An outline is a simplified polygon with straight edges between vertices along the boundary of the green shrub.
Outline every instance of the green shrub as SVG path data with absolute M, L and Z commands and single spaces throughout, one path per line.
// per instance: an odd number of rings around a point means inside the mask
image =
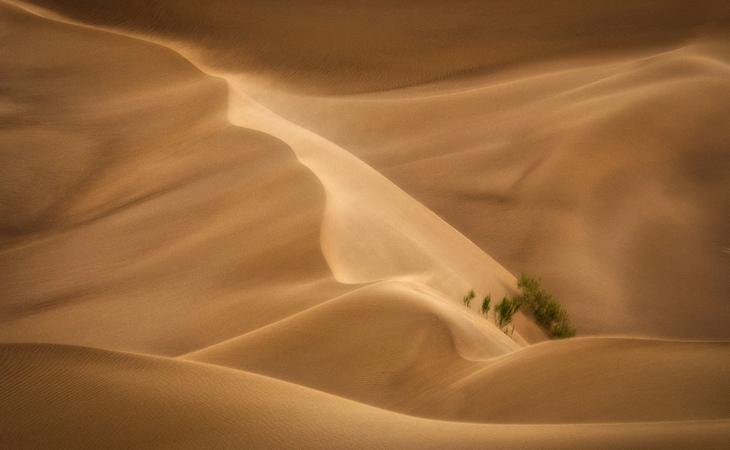
M 497 321 L 499 327 L 502 328 L 511 323 L 514 315 L 519 309 L 521 305 L 520 301 L 516 298 L 503 297 L 503 298 L 495 307 L 495 321 Z
M 473 289 L 472 289 L 463 297 L 463 301 L 464 305 L 468 308 L 470 307 L 470 303 L 471 301 L 475 296 L 476 295 Z
M 537 324 L 541 326 L 553 338 L 563 338 L 575 336 L 576 330 L 570 322 L 568 314 L 564 307 L 560 304 L 554 296 L 546 292 L 542 287 L 539 279 L 522 274 L 517 281 L 520 289 L 520 294 L 514 297 L 504 297 L 494 308 L 494 318 L 499 327 L 509 334 L 512 334 L 504 329 L 512 323 L 514 314 L 523 306 L 525 310 L 532 314 Z M 481 313 L 487 318 L 491 305 L 491 295 L 486 295 L 483 300 L 481 307 Z M 477 294 L 471 289 L 462 299 L 465 306 L 469 308 L 471 302 Z M 512 333 L 515 325 L 512 325 Z
M 556 323 L 553 327 L 551 331 L 553 338 L 566 338 L 575 336 L 577 330 L 567 322 L 562 322 Z
M 487 318 L 490 307 L 491 299 L 491 295 L 487 295 L 483 300 L 482 306 L 481 307 L 481 311 L 484 316 Z
M 518 287 L 522 289 L 523 292 L 535 293 L 541 291 L 542 289 L 540 285 L 540 281 L 537 279 L 529 277 L 522 273 L 518 279 Z
M 525 305 L 526 310 L 532 313 L 536 322 L 548 332 L 551 337 L 561 338 L 574 336 L 576 331 L 570 323 L 567 312 L 563 306 L 559 304 L 556 298 L 547 292 L 541 287 L 539 279 L 529 277 L 523 274 L 518 278 L 518 286 L 521 290 L 521 294 L 517 298 L 520 303 Z

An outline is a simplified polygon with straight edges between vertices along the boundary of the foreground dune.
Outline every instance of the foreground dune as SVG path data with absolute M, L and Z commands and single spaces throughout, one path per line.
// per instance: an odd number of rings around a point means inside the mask
M 730 395 L 725 395 L 730 369 L 728 343 L 679 342 L 610 338 L 584 338 L 562 343 L 544 343 L 498 357 L 478 359 L 459 348 L 458 335 L 451 337 L 437 318 L 420 318 L 417 312 L 388 311 L 388 307 L 354 297 L 331 307 L 342 311 L 320 311 L 293 318 L 184 357 L 250 371 L 305 385 L 381 407 L 420 416 L 479 422 L 576 423 L 585 422 L 680 421 L 686 419 L 724 419 L 730 409 Z M 365 324 L 342 329 L 336 318 L 358 314 Z M 363 339 L 366 327 L 380 338 L 377 343 Z M 381 301 L 393 300 L 386 295 L 380 295 Z M 331 335 L 340 337 L 336 342 L 331 342 Z M 346 303 L 357 300 L 358 306 Z
M 529 448 L 606 448 L 608 442 L 617 448 L 721 448 L 729 437 L 727 421 L 706 421 L 626 424 L 556 425 L 486 425 L 436 421 L 416 418 L 374 408 L 277 380 L 240 371 L 164 358 L 112 352 L 86 348 L 43 345 L 1 345 L 0 350 L 0 372 L 4 381 L 0 393 L 0 411 L 4 419 L 0 426 L 3 441 L 14 448 L 58 447 L 123 448 L 148 447 L 171 448 L 199 447 L 316 448 L 380 447 L 391 448 L 471 448 L 478 446 Z
M 413 15 L 412 5 L 383 3 L 340 5 L 218 1 L 207 6 L 172 2 L 37 2 L 0 1 L 2 95 L 0 107 L 0 442 L 12 448 L 67 447 L 452 448 L 721 448 L 730 438 L 730 358 L 727 278 L 727 136 L 721 120 L 729 113 L 728 4 L 710 1 L 683 14 L 680 3 L 642 2 L 586 10 L 576 1 L 526 11 L 492 2 L 424 3 L 418 18 L 398 30 L 389 26 Z M 649 338 L 591 337 L 549 342 L 529 317 L 521 316 L 511 337 L 459 299 L 471 287 L 496 299 L 515 291 L 515 279 L 508 269 L 539 271 L 564 299 L 582 334 L 640 334 Z M 537 23 L 543 36 L 538 46 L 519 36 Z M 440 45 L 428 46 L 422 32 L 443 35 Z M 491 15 L 516 27 L 482 26 Z M 611 32 L 623 25 L 635 33 L 632 39 Z

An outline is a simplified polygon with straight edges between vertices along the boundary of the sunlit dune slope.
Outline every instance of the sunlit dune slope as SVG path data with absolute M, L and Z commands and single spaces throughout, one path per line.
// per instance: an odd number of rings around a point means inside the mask
M 39 345 L 1 345 L 0 350 L 0 400 L 0 437 L 14 448 L 58 447 L 105 448 L 151 447 L 160 448 L 239 447 L 276 448 L 472 448 L 485 445 L 526 449 L 553 447 L 582 449 L 601 448 L 720 448 L 729 439 L 727 421 L 710 421 L 626 424 L 559 425 L 492 425 L 446 422 L 414 418 L 360 404 L 288 383 L 240 371 L 176 360 L 74 347 Z
M 386 408 L 420 415 L 459 419 L 461 414 L 444 415 L 435 398 L 442 402 L 450 386 L 472 373 L 488 359 L 515 351 L 521 348 L 489 322 L 466 314 L 463 308 L 453 309 L 433 292 L 426 291 L 409 283 L 385 282 L 354 291 L 304 312 L 238 337 L 184 356 L 186 358 L 261 373 Z M 457 394 L 453 400 L 464 397 Z
M 416 415 L 443 419 L 488 422 L 543 422 L 558 423 L 646 421 L 725 418 L 730 410 L 730 397 L 724 394 L 730 372 L 730 345 L 726 343 L 680 342 L 607 338 L 545 343 L 517 351 L 499 338 L 499 331 L 481 321 L 469 321 L 445 308 L 436 297 L 424 304 L 430 293 L 387 284 L 354 292 L 269 326 L 188 355 L 184 358 L 260 373 L 385 408 Z M 358 321 L 342 321 L 342 317 L 358 317 Z
M 730 399 L 722 393 L 730 375 L 730 347 L 725 343 L 686 343 L 667 341 L 619 339 L 582 339 L 564 343 L 544 343 L 497 358 L 487 359 L 489 353 L 475 354 L 474 349 L 463 349 L 464 342 L 485 341 L 468 322 L 460 328 L 455 342 L 443 324 L 454 325 L 430 312 L 392 305 L 394 299 L 382 288 L 374 293 L 362 292 L 237 338 L 185 356 L 186 358 L 264 374 L 389 409 L 416 415 L 444 419 L 489 422 L 576 422 L 646 421 L 725 418 L 730 407 Z M 345 315 L 362 317 L 361 323 L 344 325 L 336 319 Z M 381 338 L 376 342 L 367 341 L 363 337 L 372 332 Z M 377 300 L 369 300 L 368 295 L 377 295 Z M 398 338 L 404 335 L 408 336 L 406 343 Z

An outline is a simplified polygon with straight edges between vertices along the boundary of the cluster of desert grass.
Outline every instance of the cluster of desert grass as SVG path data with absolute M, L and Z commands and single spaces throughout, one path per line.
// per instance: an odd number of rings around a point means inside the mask
M 514 331 L 513 317 L 521 308 L 534 317 L 535 321 L 553 338 L 565 338 L 575 336 L 576 330 L 570 321 L 566 310 L 553 295 L 549 293 L 542 287 L 539 279 L 522 274 L 517 281 L 521 292 L 514 296 L 506 296 L 494 306 L 494 319 L 499 328 L 511 336 Z M 492 299 L 490 293 L 483 298 L 481 309 L 481 314 L 488 319 Z M 470 307 L 472 301 L 477 295 L 472 288 L 462 299 L 465 306 Z

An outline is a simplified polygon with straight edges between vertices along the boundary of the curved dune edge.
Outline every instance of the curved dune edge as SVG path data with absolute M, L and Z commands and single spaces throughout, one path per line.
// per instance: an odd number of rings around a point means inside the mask
M 287 120 L 256 102 L 246 94 L 247 86 L 230 75 L 224 75 L 232 90 L 229 116 L 234 124 L 260 130 L 279 137 L 288 143 L 299 159 L 320 178 L 328 195 L 327 211 L 323 220 L 322 247 L 337 280 L 348 283 L 363 283 L 415 274 L 445 292 L 463 292 L 471 286 L 484 290 L 494 290 L 496 296 L 502 295 L 507 288 L 514 285 L 514 278 L 495 261 L 484 253 L 449 225 L 371 168 L 342 148 L 320 136 Z
M 12 82 L 1 107 L 10 113 L 2 134 L 1 200 L 3 238 L 0 257 L 3 297 L 0 307 L 0 341 L 52 342 L 166 355 L 174 355 L 205 347 L 275 321 L 347 291 L 347 287 L 334 280 L 321 251 L 319 239 L 326 195 L 316 177 L 296 159 L 289 148 L 275 137 L 233 126 L 227 120 L 227 88 L 224 82 L 205 75 L 173 51 L 122 36 L 49 21 L 2 3 L 0 9 L 5 47 L 16 51 L 0 53 L 0 63 Z
M 360 284 L 392 279 L 423 284 L 439 291 L 444 295 L 460 294 L 473 287 L 498 299 L 514 288 L 515 281 L 513 276 L 452 227 L 375 171 L 335 144 L 273 113 L 247 96 L 236 76 L 206 68 L 195 61 L 195 50 L 179 48 L 150 37 L 76 22 L 50 11 L 21 2 L 6 2 L 44 19 L 92 30 L 140 40 L 145 43 L 174 51 L 207 75 L 226 80 L 229 86 L 228 117 L 231 123 L 249 130 L 257 130 L 280 139 L 290 147 L 300 162 L 317 176 L 325 189 L 326 201 L 320 239 L 323 254 L 336 280 L 341 283 Z M 514 337 L 517 342 L 524 342 L 517 330 Z
M 170 175 L 167 168 L 152 166 L 157 171 L 154 182 L 146 178 L 140 179 L 142 187 L 161 181 L 163 188 L 125 201 L 105 212 L 99 205 L 89 208 L 92 213 L 101 208 L 102 214 L 92 214 L 78 222 L 51 229 L 48 237 L 37 239 L 33 236 L 27 245 L 14 245 L 4 257 L 8 259 L 28 261 L 23 266 L 33 267 L 32 272 L 23 275 L 29 278 L 60 265 L 66 255 L 65 248 L 75 246 L 83 239 L 85 251 L 77 256 L 84 268 L 92 265 L 85 260 L 90 259 L 104 273 L 97 282 L 99 286 L 113 285 L 114 278 L 135 280 L 133 295 L 128 292 L 113 293 L 107 288 L 102 296 L 95 297 L 92 288 L 88 294 L 83 288 L 77 288 L 82 294 L 68 294 L 58 300 L 42 288 L 29 299 L 26 292 L 13 292 L 13 298 L 23 299 L 23 303 L 5 306 L 8 325 L 2 330 L 3 340 L 50 341 L 69 344 L 96 345 L 109 348 L 128 349 L 156 354 L 174 354 L 196 348 L 208 347 L 229 337 L 232 327 L 244 328 L 243 332 L 282 320 L 282 316 L 296 315 L 299 308 L 304 311 L 345 289 L 333 286 L 319 266 L 319 261 L 312 259 L 311 250 L 306 244 L 288 245 L 287 250 L 303 254 L 313 272 L 291 271 L 302 279 L 289 280 L 290 274 L 282 280 L 272 279 L 266 286 L 243 294 L 229 291 L 228 285 L 222 293 L 219 286 L 207 292 L 207 296 L 216 295 L 216 304 L 209 306 L 201 305 L 201 294 L 183 283 L 173 291 L 168 292 L 158 284 L 161 265 L 175 258 L 179 269 L 195 271 L 196 278 L 216 278 L 216 270 L 228 270 L 229 260 L 217 261 L 209 268 L 188 268 L 186 263 L 180 264 L 179 260 L 203 261 L 211 256 L 205 253 L 211 249 L 210 240 L 214 245 L 213 249 L 220 246 L 219 240 L 232 234 L 232 227 L 251 227 L 249 223 L 237 221 L 241 209 L 224 206 L 211 225 L 208 211 L 201 211 L 200 198 L 210 194 L 209 188 L 199 189 L 198 184 L 217 186 L 227 182 L 226 190 L 237 191 L 250 175 L 244 169 L 241 174 L 242 180 L 238 180 L 239 161 L 231 158 L 228 149 L 216 157 L 226 157 L 220 162 L 221 166 L 229 165 L 221 178 L 217 174 L 199 173 L 190 180 L 178 180 L 173 186 L 165 186 L 166 177 L 175 176 L 175 170 Z M 514 350 L 519 347 L 491 324 L 466 313 L 463 306 L 457 304 L 458 299 L 445 299 L 425 282 L 439 287 L 450 286 L 454 279 L 466 286 L 470 286 L 442 262 L 440 270 L 429 270 L 414 275 L 400 276 L 398 270 L 413 270 L 418 265 L 423 270 L 435 264 L 437 259 L 451 259 L 456 264 L 475 264 L 471 274 L 492 274 L 492 268 L 500 269 L 502 278 L 513 278 L 489 258 L 450 227 L 367 167 L 360 169 L 356 160 L 351 158 L 355 173 L 364 172 L 366 180 L 358 180 L 358 185 L 367 193 L 373 190 L 362 186 L 363 181 L 376 185 L 374 196 L 379 195 L 385 199 L 384 213 L 398 214 L 396 221 L 386 224 L 395 231 L 390 233 L 392 248 L 384 248 L 385 254 L 379 254 L 369 267 L 377 269 L 380 261 L 386 259 L 396 246 L 396 241 L 402 237 L 414 254 L 403 267 L 382 275 L 397 280 L 398 290 L 397 294 L 379 293 L 398 302 L 404 297 L 413 303 L 409 306 L 417 312 L 425 306 L 427 310 L 437 303 L 441 311 L 437 317 L 448 318 L 446 327 L 437 322 L 459 348 L 457 353 L 477 358 L 484 358 Z M 209 146 L 222 135 L 227 140 L 238 140 L 238 144 L 246 147 L 246 154 L 255 154 L 254 148 L 267 143 L 264 136 L 251 135 L 249 128 L 238 133 L 220 127 L 215 110 L 212 117 L 205 117 L 201 132 L 205 137 L 197 146 Z M 163 234 L 171 243 L 170 248 L 154 249 L 151 253 L 143 246 L 140 259 L 134 252 L 137 243 L 126 231 L 145 225 L 148 233 Z M 161 326 L 162 318 L 182 305 L 202 312 L 194 318 Z M 128 38 L 118 33 L 105 33 L 98 41 L 100 46 L 123 45 L 138 46 L 137 40 L 121 41 Z M 143 159 L 140 163 L 114 168 L 134 183 L 138 170 L 148 171 Z M 72 287 L 76 280 L 82 287 L 91 277 L 85 277 L 83 272 L 70 276 L 61 270 L 53 274 Z M 111 270 L 111 264 L 120 259 L 131 259 L 133 255 L 137 266 L 132 270 Z M 187 215 L 185 229 L 173 229 L 172 223 L 161 222 L 166 216 L 168 220 L 182 214 Z M 185 174 L 204 162 L 197 158 L 206 156 L 198 155 L 181 166 L 175 169 Z M 295 178 L 299 199 L 317 200 L 299 180 Z M 245 249 L 257 239 L 255 235 L 245 239 L 237 238 L 229 243 Z M 115 190 L 130 189 L 121 183 L 123 187 L 99 186 L 102 193 L 110 196 L 116 203 Z M 79 30 L 88 30 L 73 39 L 88 37 L 89 31 L 98 32 L 92 27 L 79 26 L 73 29 L 72 35 Z M 163 51 L 154 64 L 164 66 L 169 63 Z M 415 215 L 415 219 L 407 214 L 401 214 L 391 200 L 396 201 L 402 208 Z M 456 258 L 448 252 L 447 245 L 456 256 L 462 249 L 471 257 Z M 58 24 L 65 22 L 49 13 L 42 12 L 57 20 L 47 23 Z M 335 149 L 339 154 L 338 158 L 347 160 L 346 151 Z M 113 243 L 119 242 L 119 248 L 106 242 L 108 236 L 114 236 Z M 274 305 L 265 304 L 272 295 L 278 298 Z M 426 243 L 430 238 L 440 243 L 433 248 Z M 281 255 L 277 255 L 271 263 L 281 264 Z M 189 232 L 197 226 L 202 226 L 191 238 Z M 498 282 L 501 289 L 511 282 L 502 280 Z M 423 219 L 425 226 L 408 224 Z M 129 324 L 136 324 L 137 331 L 130 333 Z M 343 191 L 350 192 L 357 189 L 343 185 Z M 132 140 L 134 150 L 140 149 L 140 143 Z M 280 149 L 268 148 L 269 153 L 276 155 Z M 291 176 L 291 169 L 284 164 L 286 176 Z M 257 263 L 251 258 L 245 258 L 246 265 Z M 200 216 L 200 223 L 192 222 L 192 216 Z M 161 295 L 151 296 L 151 289 L 160 291 Z M 235 321 L 221 319 L 231 315 L 237 317 Z M 104 195 L 100 196 L 93 203 L 103 203 Z M 109 308 L 117 312 L 113 315 L 103 312 Z M 142 305 L 154 302 L 154 310 Z M 211 87 L 214 99 L 218 99 L 217 91 Z M 96 255 L 98 248 L 104 248 L 103 255 Z M 243 196 L 243 204 L 249 204 L 251 200 Z M 262 187 L 267 188 L 271 182 L 264 180 Z M 306 235 L 295 235 L 296 239 L 306 239 Z M 312 212 L 296 212 L 308 217 Z M 123 99 L 113 98 L 113 102 L 122 103 Z M 133 121 L 131 126 L 145 129 Z M 42 29 L 43 33 L 53 34 L 49 29 Z M 99 101 L 92 96 L 92 101 L 84 99 L 88 103 Z M 160 46 L 150 43 L 153 51 Z M 134 93 L 141 100 L 151 100 Z M 183 141 L 188 135 L 183 134 L 178 140 Z M 138 205 L 148 205 L 144 212 Z M 419 306 L 419 301 L 433 304 Z M 181 90 L 176 92 L 187 101 Z M 439 237 L 440 233 L 446 234 L 445 240 Z M 225 256 L 232 252 L 228 251 L 218 256 Z M 116 36 L 106 43 L 108 36 Z M 407 240 L 403 233 L 411 233 Z M 145 318 L 139 317 L 144 309 Z M 258 313 L 252 318 L 251 310 Z M 83 71 L 87 67 L 81 66 L 78 70 Z M 200 101 L 200 97 L 192 97 L 196 101 Z M 150 151 L 154 159 L 156 151 Z M 423 252 L 416 247 L 424 246 Z M 71 221 L 77 218 L 70 214 Z M 82 122 L 85 129 L 90 126 Z M 258 204 L 257 213 L 262 212 Z M 195 142 L 200 136 L 193 136 Z M 396 326 L 396 334 L 401 332 Z M 168 162 L 172 168 L 176 165 Z M 83 208 L 73 205 L 75 209 Z
M 3 344 L 0 348 L 0 414 L 4 419 L 0 424 L 0 433 L 4 443 L 16 448 L 50 447 L 105 448 L 153 447 L 158 448 L 195 448 L 201 446 L 233 447 L 237 446 L 307 448 L 358 448 L 380 446 L 391 448 L 470 448 L 485 445 L 523 449 L 552 447 L 569 448 L 720 448 L 730 437 L 729 421 L 696 421 L 659 423 L 567 425 L 484 425 L 419 419 L 371 407 L 266 377 L 209 365 L 164 358 L 57 345 Z
M 82 23 L 37 6 L 12 0 L 5 1 L 45 19 L 133 38 L 173 50 L 207 75 L 226 80 L 229 85 L 229 120 L 235 125 L 264 132 L 280 139 L 290 147 L 300 161 L 318 177 L 325 189 L 327 201 L 322 227 L 322 250 L 336 279 L 343 283 L 358 284 L 402 277 L 413 277 L 445 293 L 462 292 L 473 287 L 500 297 L 515 287 L 514 277 L 460 233 L 388 180 L 344 149 L 316 134 L 289 121 L 257 103 L 246 94 L 247 87 L 233 74 L 213 69 L 198 61 L 196 50 L 165 42 L 150 36 Z
M 379 172 L 460 231 L 509 270 L 535 272 L 569 305 L 585 333 L 646 335 L 673 338 L 726 338 L 730 313 L 717 299 L 728 297 L 726 202 L 723 193 L 728 191 L 723 119 L 728 113 L 727 40 L 730 9 L 725 1 L 704 2 L 701 8 L 689 8 L 681 2 L 637 2 L 617 4 L 561 2 L 561 8 L 512 5 L 496 11 L 490 3 L 447 6 L 447 20 L 434 24 L 470 31 L 467 38 L 460 33 L 439 35 L 456 53 L 437 51 L 441 61 L 451 56 L 462 69 L 455 72 L 433 65 L 433 47 L 414 30 L 430 26 L 426 13 L 362 42 L 383 24 L 366 18 L 383 13 L 384 4 L 349 9 L 346 21 L 331 21 L 335 29 L 315 27 L 330 9 L 295 5 L 279 8 L 267 3 L 220 0 L 203 9 L 195 5 L 183 8 L 165 0 L 132 3 L 38 0 L 34 2 L 86 22 L 111 27 L 124 23 L 125 32 L 151 33 L 224 73 L 246 73 L 245 94 L 251 109 L 264 107 L 279 116 L 265 126 L 285 125 L 291 138 L 303 131 L 343 149 Z M 442 74 L 428 84 L 429 74 L 419 73 L 407 83 L 416 87 L 395 90 L 402 82 L 372 90 L 347 89 L 363 68 L 382 67 L 376 85 L 406 74 L 386 69 L 397 66 L 395 48 Z M 423 256 L 443 256 L 400 242 L 398 256 L 413 258 L 381 267 L 342 271 L 339 276 L 368 279 L 404 268 L 420 270 Z M 309 106 L 299 112 L 271 102 L 270 95 L 278 88 L 297 93 L 318 82 L 330 85 Z M 354 260 L 358 247 L 348 242 L 331 250 L 330 261 Z M 443 101 L 403 98 L 401 94 L 427 91 L 437 85 Z M 327 95 L 339 102 L 342 92 L 369 92 L 358 96 L 368 107 L 346 96 L 342 106 L 329 108 Z M 506 15 L 507 29 L 480 26 L 493 13 Z M 340 53 L 349 46 L 373 42 L 372 51 Z M 341 43 L 321 39 L 336 29 L 345 36 Z M 317 59 L 332 49 L 342 60 Z M 532 33 L 547 34 L 543 40 L 524 39 Z M 343 22 L 358 30 L 359 36 L 342 29 Z M 454 146 L 458 154 L 434 155 Z M 243 28 L 251 28 L 250 40 L 239 35 Z M 409 8 L 403 8 L 389 18 L 401 17 Z M 658 298 L 672 306 L 664 308 L 656 306 Z M 435 2 L 423 11 L 442 10 Z M 291 55 L 292 46 L 309 50 Z M 254 96 L 254 89 L 263 87 L 264 96 Z M 399 46 L 408 41 L 412 54 Z M 293 14 L 308 21 L 289 21 Z M 381 55 L 395 65 L 382 65 Z M 351 225 L 334 222 L 336 230 Z M 405 72 L 418 72 L 416 63 Z M 531 33 L 517 32 L 526 25 Z M 285 53 L 271 52 L 272 45 Z
M 727 246 L 728 180 L 721 175 L 730 169 L 725 149 L 728 136 L 722 120 L 730 113 L 730 48 L 723 39 L 699 37 L 665 49 L 524 66 L 505 73 L 421 86 L 412 89 L 344 96 L 316 96 L 248 84 L 248 95 L 290 120 L 331 139 L 383 174 L 465 234 L 507 268 L 541 274 L 547 287 L 561 298 L 586 334 L 626 334 L 683 338 L 728 339 L 730 312 L 719 299 L 728 297 Z
M 730 342 L 690 342 L 624 338 L 578 338 L 565 341 L 551 341 L 508 352 L 496 346 L 497 337 L 471 336 L 470 342 L 492 342 L 492 348 L 483 348 L 482 359 L 465 358 L 452 337 L 480 332 L 462 321 L 456 332 L 449 330 L 453 325 L 443 310 L 423 310 L 422 298 L 407 299 L 408 292 L 402 292 L 398 303 L 392 295 L 398 291 L 387 285 L 374 292 L 364 290 L 297 316 L 218 345 L 182 357 L 267 375 L 380 407 L 413 415 L 449 420 L 502 423 L 556 423 L 666 421 L 710 419 L 726 419 L 730 410 L 730 396 L 725 389 L 730 372 Z M 363 320 L 357 324 L 342 324 L 338 317 L 357 316 Z M 362 338 L 370 332 L 379 335 L 377 343 Z M 492 331 L 486 326 L 482 333 Z

